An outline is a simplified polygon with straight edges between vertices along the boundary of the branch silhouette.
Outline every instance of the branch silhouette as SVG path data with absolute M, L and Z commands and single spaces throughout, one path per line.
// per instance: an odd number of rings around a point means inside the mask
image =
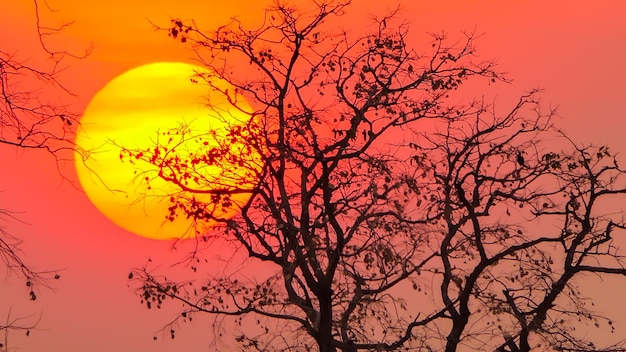
M 373 20 L 369 34 L 359 35 L 336 27 L 349 8 L 350 1 L 324 1 L 303 11 L 278 1 L 266 11 L 264 24 L 251 30 L 236 20 L 209 33 L 198 28 L 196 23 L 173 19 L 167 35 L 193 48 L 212 74 L 204 78 L 209 85 L 212 76 L 228 81 L 251 102 L 250 123 L 233 127 L 226 140 L 211 133 L 192 135 L 173 129 L 171 142 L 159 140 L 150 149 L 123 149 L 123 161 L 137 160 L 137 169 L 178 185 L 182 192 L 168 196 L 173 216 L 186 216 L 201 222 L 210 217 L 218 223 L 196 240 L 190 264 L 195 279 L 183 282 L 159 276 L 151 266 L 137 269 L 131 275 L 142 303 L 154 309 L 171 300 L 183 305 L 181 314 L 166 326 L 172 337 L 178 325 L 198 315 L 216 316 L 216 343 L 228 346 L 227 337 L 242 350 L 363 351 L 426 350 L 439 351 L 475 350 L 528 351 L 539 346 L 564 350 L 594 351 L 601 347 L 571 328 L 583 323 L 613 330 L 612 322 L 589 309 L 577 286 L 583 272 L 623 276 L 624 257 L 613 243 L 615 234 L 625 229 L 622 214 L 603 213 L 598 205 L 604 198 L 621 196 L 626 190 L 621 186 L 624 173 L 607 147 L 582 146 L 568 139 L 552 122 L 555 110 L 543 111 L 539 91 L 527 92 L 505 113 L 495 111 L 484 99 L 463 100 L 460 94 L 468 81 L 492 84 L 507 80 L 490 61 L 479 60 L 474 44 L 478 36 L 470 31 L 456 42 L 441 34 L 431 34 L 427 46 L 413 49 L 409 44 L 409 28 L 395 13 Z M 220 243 L 229 243 L 247 255 L 249 268 L 261 262 L 274 268 L 272 273 L 258 278 L 249 273 L 209 276 L 202 268 L 202 256 Z M 189 151 L 189 159 L 168 158 L 181 140 L 195 138 L 215 147 Z M 202 168 L 226 162 L 241 164 L 243 175 L 227 169 L 219 177 L 205 178 Z M 241 214 L 224 220 L 215 208 L 238 206 Z M 247 191 L 252 197 L 244 204 L 232 204 L 227 195 Z M 256 185 L 250 188 L 220 187 L 220 178 Z M 199 202 L 193 194 L 214 193 L 212 203 Z M 247 149 L 234 151 L 227 145 L 245 145 Z
M 81 59 L 90 53 L 90 48 L 82 56 L 65 51 L 60 51 L 52 48 L 47 44 L 46 37 L 62 31 L 68 24 L 53 28 L 42 25 L 40 3 L 35 0 L 33 4 L 33 26 L 37 29 L 36 44 L 40 50 L 38 54 L 43 58 L 35 62 L 30 58 L 23 58 L 11 52 L 16 50 L 4 45 L 0 49 L 0 147 L 5 149 L 12 148 L 27 150 L 45 150 L 58 161 L 63 160 L 65 151 L 73 150 L 73 133 L 77 123 L 77 116 L 66 106 L 54 100 L 52 96 L 72 96 L 71 92 L 61 83 L 59 76 L 67 59 Z M 35 301 L 40 287 L 50 288 L 54 279 L 58 280 L 60 276 L 57 271 L 36 269 L 25 261 L 20 247 L 22 239 L 6 230 L 5 223 L 20 221 L 14 212 L 0 208 L 0 260 L 5 267 L 7 275 L 16 274 L 25 284 L 29 300 Z M 0 326 L 0 333 L 4 333 L 4 342 L 0 344 L 0 349 L 8 351 L 8 331 L 25 330 L 28 335 L 35 324 L 23 324 L 22 319 L 13 319 L 9 312 L 5 324 Z M 13 32 L 12 28 L 2 28 L 3 36 L 8 32 Z M 8 168 L 2 172 L 12 172 Z

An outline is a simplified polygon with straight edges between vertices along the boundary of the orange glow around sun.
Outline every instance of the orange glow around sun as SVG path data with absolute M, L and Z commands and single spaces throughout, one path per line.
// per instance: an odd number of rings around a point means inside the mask
M 186 126 L 196 135 L 206 135 L 249 120 L 250 116 L 239 110 L 252 111 L 244 98 L 237 95 L 239 109 L 235 109 L 221 93 L 211 93 L 206 84 L 199 84 L 192 77 L 207 70 L 193 65 L 182 63 L 155 63 L 134 68 L 113 79 L 95 95 L 84 112 L 76 141 L 75 165 L 82 186 L 92 203 L 109 219 L 124 229 L 147 238 L 160 239 L 188 238 L 196 235 L 192 220 L 180 215 L 172 221 L 166 220 L 169 213 L 168 208 L 171 204 L 168 195 L 181 193 L 181 188 L 154 176 L 148 187 L 144 180 L 151 165 L 143 165 L 120 160 L 121 147 L 138 150 L 153 148 L 162 132 Z M 223 178 L 223 169 L 228 168 L 231 174 L 237 174 L 237 164 L 201 168 L 207 180 L 213 179 L 222 186 L 238 186 L 236 178 Z M 229 218 L 239 212 L 239 207 L 250 198 L 248 192 L 232 196 L 233 206 L 220 212 L 220 218 Z M 212 80 L 212 84 L 223 91 L 236 91 L 226 81 Z M 187 153 L 198 147 L 197 141 L 189 139 L 180 149 Z M 194 195 L 197 199 L 208 202 L 209 195 Z

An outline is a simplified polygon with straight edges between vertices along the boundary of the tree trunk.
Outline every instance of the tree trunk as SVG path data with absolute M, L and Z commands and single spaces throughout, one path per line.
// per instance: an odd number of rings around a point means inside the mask
M 453 322 L 453 326 L 447 338 L 447 342 L 445 352 L 455 352 L 457 349 L 462 334 L 468 321 L 468 317 L 461 315 L 456 318 Z
M 320 306 L 320 313 L 318 329 L 318 336 L 317 340 L 320 352 L 337 352 L 335 346 L 333 346 L 332 327 L 333 320 L 332 307 L 332 290 L 329 288 L 325 288 L 318 298 Z

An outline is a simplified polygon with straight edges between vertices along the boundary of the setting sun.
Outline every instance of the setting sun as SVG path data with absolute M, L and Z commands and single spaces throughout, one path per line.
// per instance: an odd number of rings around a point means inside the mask
M 81 184 L 89 198 L 102 213 L 119 226 L 145 237 L 157 239 L 188 238 L 196 234 L 193 222 L 185 216 L 168 219 L 169 195 L 181 195 L 182 189 L 153 175 L 159 172 L 154 166 L 140 160 L 122 160 L 120 153 L 123 148 L 138 150 L 154 148 L 158 144 L 158 140 L 173 130 L 188 128 L 188 136 L 176 153 L 191 152 L 200 148 L 196 137 L 219 131 L 216 136 L 222 135 L 226 126 L 241 124 L 251 118 L 239 110 L 248 106 L 243 97 L 237 97 L 239 109 L 234 109 L 221 93 L 217 93 L 200 79 L 198 74 L 207 73 L 206 69 L 185 63 L 155 63 L 134 68 L 118 76 L 105 85 L 91 100 L 81 120 L 81 126 L 77 138 L 76 167 Z M 227 168 L 236 174 L 236 166 L 223 164 L 200 170 L 204 176 L 218 178 L 221 185 L 236 186 L 237 180 L 233 178 L 223 180 L 222 169 Z M 248 199 L 249 195 L 244 193 L 233 197 L 233 206 L 220 212 L 221 218 L 229 218 L 238 212 L 238 206 Z M 228 83 L 214 79 L 210 83 L 219 90 L 228 91 Z M 209 203 L 208 195 L 195 195 L 196 199 Z M 210 143 L 205 141 L 204 148 Z

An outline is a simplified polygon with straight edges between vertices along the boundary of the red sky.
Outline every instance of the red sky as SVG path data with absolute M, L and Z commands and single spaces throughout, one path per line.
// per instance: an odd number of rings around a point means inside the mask
M 181 253 L 171 252 L 169 243 L 143 239 L 118 228 L 100 214 L 81 191 L 59 175 L 54 160 L 43 153 L 18 151 L 0 147 L 0 207 L 22 212 L 18 215 L 25 223 L 14 222 L 6 225 L 7 229 L 22 238 L 27 260 L 39 267 L 64 269 L 54 291 L 41 291 L 37 302 L 29 302 L 24 283 L 13 276 L 0 282 L 0 320 L 10 306 L 13 316 L 31 316 L 31 322 L 41 317 L 38 327 L 27 339 L 21 332 L 10 335 L 11 346 L 23 351 L 105 352 L 114 351 L 207 351 L 212 332 L 206 321 L 183 327 L 175 340 L 152 341 L 152 337 L 171 317 L 172 312 L 147 311 L 140 303 L 125 279 L 131 268 L 141 266 L 149 257 L 168 261 Z M 558 123 L 578 141 L 609 145 L 622 156 L 626 156 L 626 140 L 623 135 L 626 128 L 626 20 L 626 2 L 620 1 L 504 1 L 395 1 L 355 0 L 341 24 L 358 34 L 362 18 L 402 4 L 400 16 L 409 20 L 413 34 L 445 31 L 454 37 L 463 29 L 486 33 L 478 42 L 479 53 L 486 59 L 497 58 L 500 66 L 514 81 L 512 85 L 500 84 L 491 87 L 486 93 L 504 109 L 515 96 L 535 87 L 544 88 L 543 101 L 548 105 L 560 105 Z M 61 79 L 78 96 L 69 102 L 75 111 L 81 112 L 98 89 L 115 76 L 135 66 L 156 61 L 191 61 L 192 53 L 160 32 L 153 31 L 149 22 L 166 25 L 170 17 L 194 18 L 202 28 L 212 29 L 235 15 L 245 21 L 258 21 L 262 16 L 263 2 L 250 0 L 209 1 L 203 0 L 93 0 L 47 0 L 55 12 L 43 11 L 42 18 L 46 26 L 74 20 L 74 25 L 50 41 L 56 47 L 79 51 L 94 43 L 93 55 L 69 65 Z M 36 43 L 32 0 L 12 0 L 0 4 L 0 48 L 27 58 L 33 58 Z M 622 336 L 626 335 L 626 308 L 623 303 L 626 280 L 601 282 L 590 277 L 587 288 L 592 292 L 599 291 L 599 308 L 610 311 Z M 60 166 L 62 175 L 74 180 L 72 162 Z M 624 204 L 614 204 L 615 210 L 624 210 Z

